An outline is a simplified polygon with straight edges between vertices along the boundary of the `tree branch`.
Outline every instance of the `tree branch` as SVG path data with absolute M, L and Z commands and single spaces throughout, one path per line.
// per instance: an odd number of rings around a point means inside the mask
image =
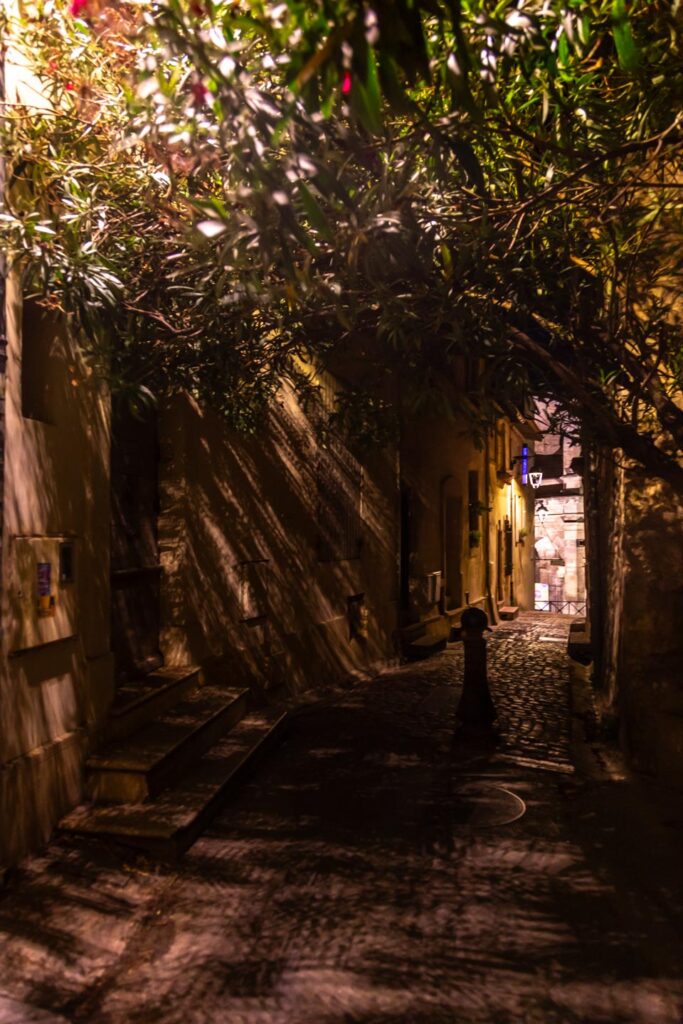
M 650 474 L 668 482 L 679 494 L 683 494 L 683 468 L 676 459 L 660 449 L 651 437 L 638 432 L 633 426 L 617 418 L 613 412 L 607 409 L 574 371 L 558 360 L 539 343 L 517 327 L 509 326 L 508 333 L 513 342 L 527 353 L 538 368 L 557 383 L 573 399 L 582 405 L 582 417 L 592 425 L 609 446 L 622 449 L 626 455 L 636 461 Z

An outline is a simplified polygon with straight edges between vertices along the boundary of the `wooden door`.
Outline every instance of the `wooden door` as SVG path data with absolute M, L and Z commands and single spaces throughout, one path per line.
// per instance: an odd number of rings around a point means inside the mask
M 128 400 L 118 399 L 113 402 L 111 460 L 111 542 L 112 646 L 118 679 L 127 679 L 143 675 L 161 665 L 162 657 L 159 648 L 160 611 L 160 569 L 157 530 L 158 508 L 158 447 L 156 414 L 152 408 L 132 409 Z

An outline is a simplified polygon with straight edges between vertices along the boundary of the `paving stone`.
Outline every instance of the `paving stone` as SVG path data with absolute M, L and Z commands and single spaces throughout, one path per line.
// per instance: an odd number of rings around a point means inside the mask
M 467 748 L 452 741 L 462 667 L 461 645 L 349 690 L 340 690 L 298 716 L 288 736 L 176 868 L 162 867 L 140 858 L 126 863 L 115 849 L 86 840 L 61 839 L 21 868 L 0 896 L 0 963 L 6 996 L 77 1024 L 209 1024 L 672 1024 L 681 1024 L 681 947 L 675 896 L 663 890 L 660 902 L 639 887 L 618 858 L 630 790 L 622 780 L 614 789 L 571 773 L 567 660 L 563 645 L 539 639 L 550 634 L 566 639 L 569 618 L 523 614 L 489 639 L 490 682 L 502 726 L 498 744 Z M 497 814 L 470 813 L 477 793 L 512 793 L 527 811 L 509 824 L 491 824 Z M 504 819 L 505 799 L 492 803 Z
M 4 996 L 0 992 L 0 1024 L 68 1024 L 67 1019 L 61 1016 L 58 1017 L 43 1010 Z

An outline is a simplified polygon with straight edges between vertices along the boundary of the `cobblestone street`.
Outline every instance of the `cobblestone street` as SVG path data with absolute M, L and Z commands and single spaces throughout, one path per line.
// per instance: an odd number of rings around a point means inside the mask
M 566 641 L 570 618 L 530 613 L 497 628 L 489 642 L 489 676 L 501 726 L 498 745 L 487 752 L 453 746 L 453 726 L 462 668 L 462 644 L 451 645 L 445 653 L 338 692 L 294 715 L 289 732 L 178 866 L 159 866 L 92 841 L 59 838 L 12 876 L 0 897 L 0 1023 L 29 1022 L 321 1024 L 681 1024 L 681 910 L 675 889 L 679 876 L 680 824 L 659 799 L 587 742 L 577 771 Z

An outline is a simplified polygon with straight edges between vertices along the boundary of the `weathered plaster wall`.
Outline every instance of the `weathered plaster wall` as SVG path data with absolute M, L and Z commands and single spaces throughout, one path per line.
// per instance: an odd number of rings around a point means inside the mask
M 583 614 L 585 610 L 586 593 L 585 578 L 585 531 L 583 494 L 547 496 L 537 500 L 539 505 L 543 504 L 545 510 L 537 512 L 535 533 L 536 567 L 536 581 L 548 585 L 549 608 L 539 601 L 536 606 L 538 610 L 562 611 L 567 614 Z
M 479 449 L 469 435 L 467 425 L 439 416 L 425 416 L 404 423 L 401 456 L 401 471 L 404 484 L 410 488 L 413 506 L 411 574 L 411 622 L 426 621 L 440 615 L 439 621 L 431 625 L 431 632 L 448 631 L 451 622 L 457 624 L 461 610 L 469 604 L 484 607 L 495 622 L 497 618 L 497 597 L 500 589 L 500 603 L 510 604 L 510 578 L 514 601 L 524 608 L 533 607 L 533 523 L 531 490 L 520 485 L 519 468 L 511 469 L 512 458 L 521 450 L 522 441 L 506 420 L 500 423 L 505 443 L 497 448 L 493 436 Z M 498 533 L 503 531 L 506 517 L 512 525 L 512 573 L 505 576 L 505 550 L 499 546 Z M 441 602 L 427 600 L 426 575 L 438 571 L 442 573 Z M 472 474 L 477 473 L 477 496 L 481 509 L 470 516 L 472 500 Z M 457 517 L 455 529 L 448 518 Z M 460 576 L 453 586 L 452 576 Z
M 492 438 L 488 447 L 489 489 L 491 512 L 489 516 L 490 542 L 490 576 L 493 599 L 503 605 L 516 605 L 523 609 L 533 609 L 534 565 L 533 561 L 534 541 L 533 491 L 530 485 L 521 483 L 521 470 L 519 459 L 525 439 L 504 419 L 498 425 L 499 440 Z M 512 574 L 506 574 L 505 533 L 506 520 L 510 524 L 512 535 Z
M 8 355 L 6 381 L 6 457 L 5 461 L 2 587 L 2 647 L 0 661 L 0 862 L 10 862 L 48 836 L 56 820 L 78 799 L 85 746 L 89 732 L 96 728 L 112 695 L 112 675 L 109 648 L 109 560 L 108 401 L 91 382 L 87 369 L 58 321 L 37 315 L 22 316 L 22 299 L 18 281 L 10 277 L 7 290 Z M 22 564 L 22 553 L 36 545 L 57 551 L 60 541 L 72 542 L 76 571 L 72 583 L 61 583 L 56 563 L 51 574 L 56 616 L 41 620 L 37 613 L 38 587 L 34 563 Z M 22 397 L 23 351 L 38 331 L 42 357 L 37 373 L 44 401 L 41 419 L 26 416 L 26 395 Z M 69 622 L 62 639 L 45 642 L 51 628 L 42 636 L 32 636 L 25 620 L 35 620 L 37 630 L 58 621 L 67 605 Z M 22 320 L 27 337 L 22 340 Z
M 619 675 L 619 700 L 623 743 L 636 766 L 654 774 L 663 782 L 683 787 L 683 502 L 662 482 L 648 481 L 632 472 L 627 475 L 624 493 L 624 545 L 626 565 Z
M 321 448 L 313 425 L 292 394 L 283 388 L 278 405 L 264 422 L 258 437 L 244 438 L 230 432 L 216 416 L 203 411 L 188 397 L 178 397 L 163 410 L 160 420 L 162 505 L 160 523 L 161 558 L 164 567 L 162 647 L 167 663 L 197 663 L 225 682 L 284 682 L 293 690 L 379 667 L 394 658 L 397 591 L 397 491 L 395 451 L 382 451 L 363 457 L 358 548 L 350 552 L 358 557 L 326 560 L 319 543 L 331 510 L 326 507 L 319 480 Z M 351 636 L 348 599 L 361 596 L 367 617 L 368 637 Z M 353 471 L 361 472 L 351 453 L 346 453 Z
M 454 613 L 466 605 L 468 597 L 471 605 L 485 601 L 485 560 L 483 532 L 478 544 L 469 544 L 468 509 L 468 475 L 472 470 L 479 473 L 479 497 L 483 503 L 485 494 L 485 453 L 477 449 L 467 433 L 466 425 L 435 415 L 424 414 L 407 419 L 403 424 L 401 446 L 401 473 L 403 486 L 409 490 L 411 509 L 410 542 L 410 598 L 409 621 L 416 622 L 434 619 L 445 605 Z M 440 571 L 442 588 L 429 593 L 428 575 Z M 458 520 L 454 526 L 446 521 L 449 515 Z M 444 620 L 443 630 L 449 626 Z
M 591 446 L 585 446 L 584 499 L 586 554 L 588 573 L 588 609 L 594 659 L 593 677 L 599 711 L 605 723 L 618 717 L 619 664 L 623 619 L 624 586 L 626 571 L 624 556 L 624 479 L 623 470 L 611 452 Z
M 590 581 L 589 608 L 595 658 L 593 672 L 598 708 L 604 724 L 618 728 L 621 743 L 632 764 L 665 784 L 683 788 L 683 552 L 683 505 L 666 484 L 645 478 L 631 469 L 625 470 L 610 452 L 591 452 L 586 475 L 586 517 Z

